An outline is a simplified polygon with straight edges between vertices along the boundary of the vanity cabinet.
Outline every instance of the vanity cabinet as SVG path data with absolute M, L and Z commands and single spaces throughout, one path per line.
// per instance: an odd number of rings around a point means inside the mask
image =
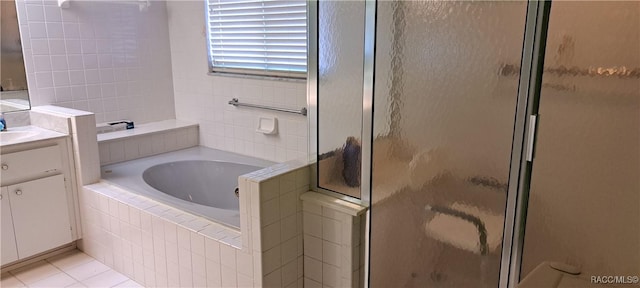
M 71 228 L 69 217 L 69 211 L 66 199 L 66 192 L 64 175 L 57 175 L 13 185 L 7 187 L 10 201 L 17 249 L 20 259 L 63 245 L 72 241 Z
M 72 242 L 74 238 L 69 197 L 71 189 L 64 163 L 63 158 L 66 141 L 58 141 L 53 145 L 5 154 L 1 156 L 2 190 L 2 228 L 2 252 L 1 259 L 2 265 L 26 258 Z
M 0 196 L 0 202 L 1 206 L 0 217 L 1 226 L 0 231 L 1 250 L 2 264 L 12 262 L 18 259 L 17 249 L 15 240 L 15 236 L 13 227 L 13 223 L 11 211 L 11 207 L 9 203 L 8 190 L 4 187 L 2 187 Z

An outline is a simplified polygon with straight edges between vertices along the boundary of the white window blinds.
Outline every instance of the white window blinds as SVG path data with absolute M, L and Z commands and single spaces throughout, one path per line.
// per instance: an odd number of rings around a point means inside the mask
M 208 8 L 207 18 L 208 28 L 210 66 L 213 72 L 230 72 L 250 74 L 274 75 L 306 78 L 307 53 L 306 0 L 207 0 Z

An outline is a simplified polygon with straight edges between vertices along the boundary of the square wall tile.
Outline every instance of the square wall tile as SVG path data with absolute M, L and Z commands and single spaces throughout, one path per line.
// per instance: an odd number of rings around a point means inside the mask
M 340 222 L 336 220 L 328 218 L 322 218 L 322 239 L 335 243 L 342 243 L 342 226 Z
M 262 266 L 263 272 L 262 270 L 263 275 L 268 274 L 280 268 L 282 264 L 281 257 L 281 246 L 279 245 L 275 247 L 262 253 Z
M 162 109 L 156 109 L 155 105 L 141 105 L 139 109 L 144 113 L 133 113 L 132 119 L 139 123 L 175 118 L 172 84 L 171 52 L 167 44 L 169 37 L 167 12 L 164 5 L 156 5 L 140 15 L 134 8 L 109 5 L 90 6 L 73 9 L 61 9 L 55 5 L 55 1 L 20 1 L 17 6 L 21 27 L 20 31 L 23 42 L 27 74 L 36 81 L 28 81 L 32 107 L 49 104 L 86 109 L 97 108 L 95 104 L 89 107 L 81 100 L 65 98 L 59 96 L 53 97 L 44 88 L 58 89 L 74 85 L 99 84 L 103 82 L 113 82 L 114 74 L 111 68 L 126 68 L 149 72 L 145 74 L 128 74 L 127 80 L 141 83 L 146 86 L 161 84 L 162 88 L 153 90 L 154 99 L 161 103 Z M 119 95 L 130 103 L 139 102 L 146 97 L 132 91 Z M 161 61 L 139 61 L 139 55 L 146 53 L 147 47 L 159 47 L 154 50 L 153 56 Z M 124 113 L 125 107 L 117 111 L 93 109 L 98 120 L 106 119 L 109 113 Z M 84 72 L 88 70 L 99 70 L 89 72 L 87 82 L 76 73 L 68 73 L 73 70 Z M 51 57 L 51 66 L 45 64 L 42 59 L 31 61 L 33 56 Z M 65 72 L 70 76 L 64 77 L 61 72 L 49 78 L 43 72 L 52 71 Z M 107 60 L 115 56 L 132 60 L 119 62 Z M 136 13 L 137 17 L 126 17 L 128 11 Z M 99 99 L 110 96 L 92 93 Z M 121 15 L 116 17 L 104 17 L 104 15 Z M 118 44 L 121 49 L 113 49 Z
M 314 192 L 306 192 L 301 197 L 303 204 L 304 257 L 305 285 L 320 285 L 324 287 L 357 287 L 361 281 L 359 272 L 355 273 L 363 264 L 361 257 L 364 245 L 360 245 L 360 236 L 356 237 L 352 235 L 360 235 L 363 229 L 365 208 L 357 205 L 322 194 Z M 357 279 L 353 279 L 353 275 L 357 275 Z M 312 277 L 307 272 L 314 273 Z M 314 269 L 320 269 L 319 273 Z
M 322 262 L 318 260 L 308 257 L 304 257 L 304 274 L 305 278 L 308 278 L 317 282 L 322 283 L 323 279 Z

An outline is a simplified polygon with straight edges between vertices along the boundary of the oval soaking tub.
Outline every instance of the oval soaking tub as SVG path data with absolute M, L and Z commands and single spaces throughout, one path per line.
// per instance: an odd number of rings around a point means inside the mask
M 240 223 L 239 216 L 239 203 L 235 193 L 238 183 L 238 177 L 274 164 L 272 162 L 203 147 L 196 147 L 104 166 L 101 170 L 102 179 L 131 192 L 148 197 L 186 212 L 201 216 L 225 225 L 238 228 Z
M 153 188 L 177 198 L 187 201 L 207 206 L 223 209 L 238 210 L 239 205 L 235 190 L 238 184 L 227 180 L 261 169 L 261 167 L 243 164 L 206 160 L 186 160 L 159 164 L 146 169 L 142 175 L 144 181 Z

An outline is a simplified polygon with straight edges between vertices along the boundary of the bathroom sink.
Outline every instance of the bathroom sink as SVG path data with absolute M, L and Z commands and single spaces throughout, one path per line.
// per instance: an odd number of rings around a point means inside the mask
M 22 140 L 37 135 L 38 133 L 37 131 L 29 130 L 10 130 L 8 131 L 0 132 L 0 141 L 1 143 L 8 142 L 14 142 Z
M 12 145 L 22 143 L 47 139 L 61 137 L 65 136 L 65 134 L 60 133 L 50 130 L 34 126 L 22 126 L 18 127 L 11 127 L 6 131 L 0 132 L 0 146 Z

